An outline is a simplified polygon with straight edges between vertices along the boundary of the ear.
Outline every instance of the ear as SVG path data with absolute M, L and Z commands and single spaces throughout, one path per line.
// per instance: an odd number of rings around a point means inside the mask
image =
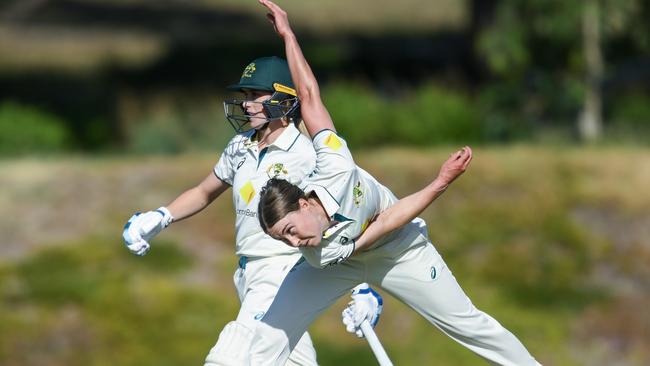
M 299 198 L 299 203 L 298 201 L 299 207 L 300 209 L 304 209 L 308 208 L 310 204 L 308 200 L 303 198 Z

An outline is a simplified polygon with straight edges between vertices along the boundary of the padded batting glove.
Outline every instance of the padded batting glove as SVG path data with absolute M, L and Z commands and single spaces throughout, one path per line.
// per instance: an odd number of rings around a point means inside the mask
M 172 222 L 173 218 L 169 210 L 165 207 L 161 207 L 154 211 L 149 211 L 145 213 L 137 213 L 132 216 L 124 226 L 123 235 L 124 242 L 127 248 L 133 253 L 139 256 L 143 256 L 149 251 L 150 247 L 149 241 Z
M 378 322 L 383 306 L 383 298 L 366 283 L 362 283 L 353 288 L 351 296 L 352 300 L 342 312 L 342 320 L 348 332 L 355 334 L 360 338 L 364 337 L 363 333 L 360 328 L 361 323 L 367 319 L 373 328 Z

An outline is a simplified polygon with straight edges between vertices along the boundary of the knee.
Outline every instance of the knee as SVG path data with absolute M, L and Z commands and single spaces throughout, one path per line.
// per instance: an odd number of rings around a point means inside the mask
M 204 366 L 246 366 L 250 364 L 249 354 L 254 333 L 250 328 L 237 321 L 230 321 L 224 328 L 220 334 L 217 342 L 211 350 L 206 358 Z
M 290 342 L 285 332 L 280 329 L 274 328 L 261 321 L 257 326 L 251 348 L 251 352 L 250 361 L 251 365 L 275 365 L 273 366 L 285 365 L 291 352 Z

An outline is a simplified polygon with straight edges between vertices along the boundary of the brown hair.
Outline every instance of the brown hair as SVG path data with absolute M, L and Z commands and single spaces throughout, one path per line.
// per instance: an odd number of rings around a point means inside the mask
M 305 193 L 295 185 L 283 179 L 271 178 L 262 189 L 260 193 L 260 198 L 258 206 L 258 218 L 261 226 L 265 233 L 279 221 L 288 214 L 299 209 L 299 198 L 306 199 Z

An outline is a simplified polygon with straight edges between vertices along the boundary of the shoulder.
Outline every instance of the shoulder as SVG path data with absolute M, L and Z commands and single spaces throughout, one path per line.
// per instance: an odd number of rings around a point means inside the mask
M 313 135 L 312 139 L 314 142 L 323 140 L 329 138 L 330 135 L 334 135 L 338 137 L 338 136 L 337 132 L 331 129 L 322 129 Z
M 251 137 L 255 131 L 247 131 L 247 132 L 236 134 L 227 144 L 223 151 L 223 154 L 228 155 L 237 155 L 238 152 L 246 150 L 251 141 Z
M 311 156 L 315 156 L 315 152 L 314 145 L 311 139 L 303 134 L 301 133 L 297 138 L 294 144 L 293 148 L 301 153 L 310 155 Z
M 347 151 L 347 144 L 344 138 L 339 135 L 336 131 L 329 129 L 323 129 L 316 133 L 312 138 L 314 147 L 318 151 L 324 150 L 326 151 L 339 152 L 339 150 Z

